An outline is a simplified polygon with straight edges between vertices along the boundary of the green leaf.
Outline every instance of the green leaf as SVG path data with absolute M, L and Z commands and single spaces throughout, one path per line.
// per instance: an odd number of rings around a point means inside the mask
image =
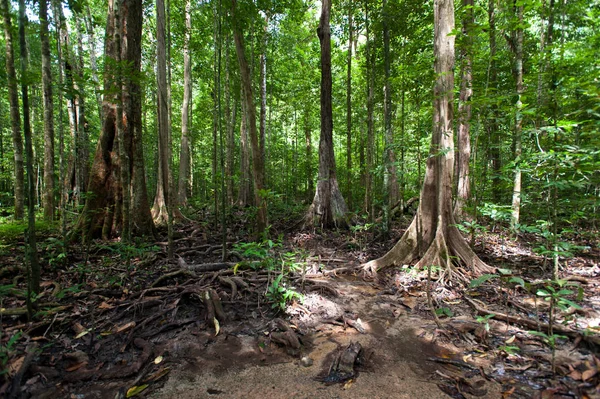
M 143 391 L 148 387 L 148 384 L 143 384 L 145 385 L 135 386 L 134 386 L 127 390 L 126 397 L 129 398 L 137 395 Z
M 494 274 L 485 274 L 471 281 L 470 286 L 470 288 L 475 288 L 492 279 L 500 277 L 498 275 Z

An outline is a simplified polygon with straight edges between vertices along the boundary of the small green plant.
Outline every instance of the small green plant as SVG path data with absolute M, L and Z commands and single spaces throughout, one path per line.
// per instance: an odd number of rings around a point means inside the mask
M 443 307 L 435 309 L 435 314 L 438 316 L 451 317 L 455 316 L 454 315 L 451 309 L 447 307 Z
M 8 340 L 6 344 L 0 346 L 0 376 L 8 372 L 6 366 L 10 357 L 11 352 L 13 351 L 14 347 L 22 335 L 22 331 L 18 331 Z
M 481 316 L 477 316 L 476 321 L 478 323 L 483 324 L 484 328 L 486 332 L 489 332 L 490 328 L 489 324 L 489 320 L 495 316 L 494 314 L 486 314 L 488 315 Z
M 508 354 L 509 355 L 514 355 L 520 351 L 520 349 L 518 346 L 510 345 L 503 345 L 498 347 L 499 350 L 504 352 Z
M 270 284 L 265 295 L 272 304 L 272 308 L 285 311 L 287 304 L 295 300 L 303 301 L 303 295 L 297 292 L 294 287 L 288 287 L 288 283 L 284 279 L 284 274 L 279 274 Z

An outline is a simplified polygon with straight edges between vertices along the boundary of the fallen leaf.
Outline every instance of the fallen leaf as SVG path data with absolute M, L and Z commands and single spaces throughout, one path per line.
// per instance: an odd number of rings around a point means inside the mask
M 145 385 L 138 386 L 134 386 L 127 390 L 126 397 L 129 398 L 137 395 L 147 388 L 148 386 L 148 384 L 143 384 Z
M 163 360 L 164 359 L 162 355 L 157 357 L 154 360 L 154 364 L 158 364 L 162 362 Z
M 168 374 L 170 372 L 170 368 L 161 368 L 156 372 L 151 375 L 144 380 L 144 383 L 148 383 L 157 381 Z
M 15 375 L 18 371 L 24 362 L 25 356 L 21 356 L 23 357 L 18 358 L 10 363 L 8 367 L 8 373 L 11 377 Z
M 584 371 L 581 375 L 582 382 L 583 381 L 587 381 L 598 373 L 598 371 L 596 368 L 592 368 Z
M 111 309 L 115 307 L 111 305 L 106 302 L 102 302 L 98 307 L 100 309 Z
M 136 326 L 136 322 L 134 321 L 127 323 L 118 327 L 114 329 L 114 332 L 117 333 L 117 334 L 127 330 Z
M 76 323 L 73 323 L 72 327 L 75 333 L 78 334 L 82 333 L 82 332 L 86 331 L 86 328 L 84 327 L 79 323 L 75 322 Z
M 65 369 L 68 373 L 69 372 L 75 371 L 88 364 L 87 362 L 82 362 L 75 364 Z
M 505 343 L 507 344 L 511 344 L 515 341 L 516 337 L 514 334 L 513 336 L 506 340 Z
M 349 380 L 344 384 L 343 389 L 345 390 L 349 389 L 352 385 L 354 381 L 355 380 L 351 379 Z
M 213 320 L 215 328 L 215 336 L 217 336 L 219 334 L 220 330 L 220 326 L 219 321 L 215 318 L 213 318 Z
M 507 390 L 503 392 L 502 393 L 502 398 L 505 399 L 509 397 L 513 394 L 515 390 L 515 386 L 513 386 Z
M 75 339 L 78 339 L 86 335 L 91 331 L 89 330 L 83 330 L 85 331 L 81 331 L 80 333 L 75 336 Z

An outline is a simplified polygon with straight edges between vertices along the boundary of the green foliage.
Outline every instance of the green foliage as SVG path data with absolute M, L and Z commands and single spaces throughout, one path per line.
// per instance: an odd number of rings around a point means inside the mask
M 13 350 L 16 344 L 21 337 L 23 332 L 19 331 L 12 335 L 6 343 L 7 344 L 0 345 L 0 376 L 4 374 L 8 371 L 6 366 Z
M 565 280 L 547 281 L 543 288 L 538 290 L 536 294 L 552 304 L 564 311 L 568 310 L 570 308 L 581 309 L 581 306 L 566 297 L 574 295 L 574 291 L 573 291 L 564 287 L 576 285 Z M 577 298 L 579 299 L 583 297 L 583 290 L 580 286 Z
M 488 315 L 481 316 L 477 316 L 476 321 L 476 322 L 480 323 L 484 325 L 485 330 L 489 332 L 490 327 L 489 326 L 489 320 L 493 318 L 496 315 L 492 314 L 488 314 Z
M 284 273 L 280 274 L 271 282 L 265 295 L 270 302 L 272 302 L 272 308 L 282 310 L 280 311 L 285 311 L 287 304 L 294 300 L 303 300 L 303 296 L 296 291 L 294 287 L 289 287 L 288 283 L 284 279 Z
M 436 309 L 435 310 L 435 314 L 439 316 L 452 317 L 455 315 L 449 307 L 441 307 Z

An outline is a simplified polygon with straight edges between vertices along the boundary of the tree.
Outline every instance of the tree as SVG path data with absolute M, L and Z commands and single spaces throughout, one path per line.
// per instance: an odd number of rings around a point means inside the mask
M 330 22 L 331 0 L 323 0 L 320 21 L 317 31 L 321 48 L 321 79 L 320 100 L 321 110 L 320 123 L 321 127 L 319 147 L 319 162 L 318 181 L 315 196 L 305 218 L 305 223 L 315 226 L 328 227 L 343 227 L 347 225 L 347 207 L 337 182 L 335 159 L 333 145 L 332 83 L 331 66 L 331 35 Z
M 471 97 L 473 93 L 472 84 L 472 46 L 471 29 L 474 24 L 473 0 L 463 0 L 464 16 L 462 24 L 463 45 L 460 50 L 461 58 L 461 76 L 458 113 L 458 117 L 459 121 L 457 139 L 458 143 L 458 153 L 456 162 L 457 176 L 457 189 L 456 200 L 454 210 L 456 216 L 459 220 L 466 215 L 465 211 L 465 207 L 471 195 L 469 164 L 471 151 L 470 136 L 471 102 Z
M 521 97 L 524 91 L 523 76 L 523 4 L 518 5 L 515 0 L 515 6 L 518 26 L 514 32 L 512 42 L 512 47 L 515 58 L 515 66 L 514 70 L 516 85 L 516 93 L 517 97 L 515 115 L 514 140 L 515 171 L 513 185 L 511 225 L 514 229 L 520 220 L 521 195 L 522 185 L 522 173 L 520 164 L 522 151 L 522 109 L 523 105 Z
M 245 112 L 246 124 L 249 134 L 252 157 L 252 166 L 254 186 L 254 193 L 255 203 L 258 209 L 256 232 L 261 235 L 267 227 L 267 205 L 265 197 L 265 161 L 260 146 L 256 123 L 256 109 L 254 104 L 252 82 L 249 65 L 245 53 L 244 42 L 242 32 L 240 28 L 240 21 L 237 20 L 236 0 L 232 0 L 232 13 L 234 39 L 239 67 L 242 87 L 242 96 L 244 104 L 243 109 Z
M 352 210 L 352 198 L 353 194 L 352 185 L 353 184 L 352 179 L 352 50 L 354 30 L 353 21 L 353 5 L 352 0 L 348 0 L 348 32 L 349 36 L 348 40 L 347 61 L 346 101 L 346 167 L 347 179 L 346 183 L 347 187 L 346 197 L 348 201 L 348 207 Z
M 4 23 L 4 29 L 6 45 L 6 68 L 8 80 L 8 91 L 9 97 L 11 126 L 14 154 L 14 170 L 15 180 L 14 187 L 15 209 L 15 219 L 20 220 L 24 218 L 24 174 L 23 151 L 23 145 L 21 133 L 21 122 L 19 110 L 19 104 L 17 88 L 17 79 L 15 70 L 14 53 L 13 36 L 9 2 L 8 0 L 0 0 L 0 4 L 2 8 L 2 15 Z
M 123 189 L 131 193 L 131 209 L 124 209 L 131 214 L 131 233 L 137 236 L 154 235 L 154 225 L 151 217 L 146 188 L 142 144 L 140 72 L 141 60 L 142 0 L 125 0 L 115 5 L 114 0 L 109 0 L 105 40 L 105 72 L 103 110 L 103 122 L 89 179 L 89 193 L 83 210 L 74 229 L 74 233 L 81 233 L 85 240 L 102 235 L 106 238 L 112 236 L 118 236 L 123 226 Z M 121 179 L 120 167 L 128 168 L 130 178 L 129 183 L 124 185 Z M 123 145 L 125 157 L 119 156 L 122 152 L 117 152 L 119 145 Z M 117 134 L 119 127 L 123 129 L 121 137 Z
M 33 151 L 28 90 L 29 80 L 27 42 L 26 43 L 25 29 L 27 22 L 24 0 L 19 0 L 19 34 L 20 54 L 21 76 L 21 86 L 23 117 L 23 126 L 25 142 L 26 167 L 27 171 L 28 195 L 28 226 L 26 235 L 28 240 L 27 255 L 27 259 L 29 263 L 28 274 L 28 293 L 39 293 L 40 289 L 40 269 L 37 251 L 35 224 L 35 184 L 33 164 Z M 31 296 L 28 295 L 28 310 L 31 317 Z
M 54 182 L 55 178 L 54 159 L 54 128 L 52 78 L 50 51 L 48 32 L 48 15 L 47 8 L 48 4 L 47 0 L 39 0 L 40 35 L 42 51 L 42 76 L 43 90 L 44 112 L 44 189 L 43 198 L 44 218 L 50 221 L 54 219 Z
M 191 29 L 192 31 L 191 20 L 191 0 L 186 0 L 185 5 L 185 21 L 184 54 L 184 93 L 182 107 L 181 141 L 179 173 L 178 188 L 178 204 L 181 206 L 186 206 L 188 201 L 188 190 L 191 167 L 189 127 L 191 118 L 190 116 L 192 95 L 191 62 L 190 51 Z
M 434 68 L 435 72 L 433 122 L 433 131 L 429 157 L 427 161 L 426 172 L 420 197 L 419 208 L 411 224 L 397 244 L 387 253 L 380 258 L 370 261 L 363 266 L 366 272 L 373 273 L 384 267 L 409 263 L 416 257 L 420 257 L 416 267 L 426 267 L 433 265 L 443 267 L 448 277 L 465 278 L 464 274 L 453 265 L 452 256 L 459 260 L 472 272 L 476 274 L 491 270 L 470 248 L 455 225 L 452 207 L 452 181 L 454 160 L 452 123 L 453 119 L 454 59 L 454 5 L 452 0 L 434 0 Z
M 169 207 L 173 205 L 170 203 L 171 196 L 171 188 L 169 182 L 171 178 L 169 161 L 171 153 L 169 135 L 170 118 L 169 111 L 169 96 L 167 86 L 166 31 L 166 22 L 164 0 L 156 0 L 157 48 L 157 99 L 158 133 L 158 174 L 156 194 L 151 212 L 154 222 L 159 225 L 169 223 Z

